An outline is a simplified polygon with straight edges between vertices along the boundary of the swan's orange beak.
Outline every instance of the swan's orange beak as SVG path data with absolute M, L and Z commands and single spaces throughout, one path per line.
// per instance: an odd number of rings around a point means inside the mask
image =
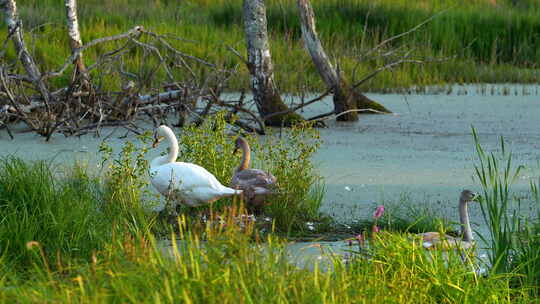
M 156 148 L 163 139 L 163 137 L 158 136 L 154 136 L 154 140 L 152 146 L 152 148 Z

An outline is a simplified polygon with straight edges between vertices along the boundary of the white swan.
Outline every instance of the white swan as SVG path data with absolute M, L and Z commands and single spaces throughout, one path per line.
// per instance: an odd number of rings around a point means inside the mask
M 176 162 L 179 150 L 177 138 L 169 127 L 162 125 L 154 132 L 154 139 L 153 148 L 155 148 L 164 137 L 169 142 L 170 150 L 168 155 L 158 157 L 152 160 L 150 164 L 151 183 L 159 193 L 178 202 L 189 206 L 194 207 L 213 202 L 224 197 L 241 194 L 243 190 L 236 190 L 224 186 L 217 180 L 215 176 L 202 167 L 191 163 L 180 162 Z
M 427 249 L 432 249 L 439 248 L 444 250 L 461 248 L 459 249 L 468 249 L 474 246 L 474 241 L 468 213 L 468 203 L 475 200 L 477 198 L 477 194 L 469 190 L 463 190 L 460 196 L 459 203 L 459 211 L 461 227 L 461 233 L 462 237 L 454 237 L 447 235 L 442 235 L 438 232 L 428 232 L 420 234 L 422 237 L 423 243 L 423 247 Z

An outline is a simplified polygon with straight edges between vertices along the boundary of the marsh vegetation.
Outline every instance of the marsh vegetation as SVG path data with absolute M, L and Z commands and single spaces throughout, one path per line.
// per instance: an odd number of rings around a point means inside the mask
M 172 225 L 161 220 L 149 207 L 158 199 L 146 190 L 149 179 L 146 157 L 149 135 L 140 136 L 139 143 L 126 142 L 121 151 L 114 151 L 106 145 L 102 145 L 103 167 L 100 173 L 93 173 L 83 166 L 56 166 L 44 161 L 28 162 L 12 157 L 3 158 L 0 165 L 0 205 L 2 209 L 0 289 L 2 301 L 55 302 L 59 301 L 102 302 L 132 302 L 155 301 L 165 302 L 240 301 L 257 302 L 257 297 L 269 302 L 317 302 L 328 303 L 389 301 L 399 303 L 481 302 L 528 303 L 538 296 L 540 258 L 537 214 L 531 218 L 499 211 L 515 201 L 510 192 L 515 169 L 508 152 L 487 154 L 477 140 L 478 157 L 477 172 L 484 190 L 481 202 L 492 236 L 486 236 L 490 263 L 479 261 L 471 251 L 466 259 L 459 251 L 424 250 L 420 241 L 410 233 L 451 230 L 452 225 L 412 209 L 409 216 L 389 206 L 384 216 L 349 230 L 351 256 L 345 261 L 341 255 L 331 255 L 331 270 L 316 263 L 307 269 L 291 263 L 288 257 L 287 242 L 292 238 L 332 232 L 333 222 L 318 211 L 324 193 L 320 189 L 322 181 L 313 168 L 311 156 L 317 146 L 317 133 L 305 125 L 280 135 L 276 134 L 262 142 L 251 137 L 257 166 L 272 171 L 281 181 L 279 194 L 272 197 L 263 217 L 253 220 L 236 200 L 224 199 L 213 205 L 194 210 L 184 209 Z M 235 138 L 227 133 L 223 119 L 184 131 L 181 142 L 182 159 L 203 164 L 225 183 L 230 178 L 237 161 L 231 161 Z M 530 198 L 538 204 L 540 181 L 531 180 Z M 164 238 L 172 240 L 172 247 L 163 247 L 159 240 Z M 375 223 L 382 229 L 374 234 L 371 228 Z M 313 231 L 305 222 L 315 222 Z M 357 233 L 365 239 L 354 238 Z
M 415 50 L 416 58 L 447 58 L 449 59 L 424 65 L 405 64 L 388 74 L 382 74 L 363 85 L 365 91 L 385 91 L 416 86 L 451 83 L 534 83 L 539 76 L 535 70 L 540 59 L 536 32 L 539 25 L 540 5 L 535 1 L 498 1 L 495 6 L 489 0 L 467 1 L 394 1 L 378 0 L 324 1 L 312 0 L 317 20 L 317 27 L 322 41 L 330 55 L 340 62 L 340 67 L 346 75 L 356 75 L 357 79 L 380 64 L 367 58 L 357 62 L 356 58 L 383 40 L 411 29 L 439 11 L 447 10 L 404 39 L 392 42 L 397 47 L 406 45 Z M 205 1 L 201 0 L 177 1 L 111 1 L 91 0 L 78 3 L 82 38 L 86 41 L 123 32 L 139 24 L 158 33 L 175 35 L 184 39 L 171 43 L 187 54 L 191 54 L 230 68 L 241 61 L 226 48 L 230 45 L 245 55 L 244 34 L 242 24 L 242 1 Z M 324 91 L 325 87 L 303 48 L 297 8 L 293 1 L 268 0 L 268 19 L 271 47 L 278 87 L 285 92 Z M 19 0 L 19 10 L 24 24 L 31 31 L 28 36 L 32 43 L 37 60 L 49 68 L 60 66 L 70 53 L 68 38 L 63 30 L 65 14 L 62 2 L 48 0 L 36 1 Z M 249 87 L 247 67 L 239 66 L 239 77 L 230 80 L 230 90 L 236 90 Z M 149 69 L 151 61 L 141 65 L 142 52 L 133 52 L 124 64 L 132 70 Z M 103 53 L 114 49 L 115 45 L 106 45 L 85 51 L 86 60 L 93 63 Z M 114 88 L 123 84 L 112 74 L 102 85 Z M 196 74 L 204 73 L 204 65 L 195 68 Z M 69 81 L 67 75 L 55 81 Z M 185 74 L 176 77 L 189 77 Z
M 27 161 L 12 155 L 0 159 L 0 302 L 165 303 L 363 303 L 532 303 L 540 298 L 540 178 L 529 177 L 529 189 L 517 197 L 511 188 L 523 167 L 534 164 L 515 164 L 502 138 L 499 150 L 487 151 L 473 129 L 476 156 L 470 168 L 481 191 L 480 205 L 487 230 L 477 244 L 488 256 L 482 260 L 476 251 L 425 251 L 417 234 L 431 230 L 451 234 L 461 228 L 434 210 L 414 205 L 406 195 L 385 200 L 385 214 L 352 222 L 340 222 L 321 211 L 326 186 L 312 158 L 322 142 L 314 123 L 297 123 L 286 129 L 267 129 L 265 138 L 243 133 L 253 152 L 253 166 L 276 175 L 278 191 L 270 195 L 260 218 L 248 215 L 242 201 L 235 198 L 221 199 L 211 205 L 195 208 L 178 206 L 179 216 L 170 221 L 153 210 L 165 200 L 149 189 L 148 155 L 152 133 L 138 129 L 136 140 L 125 140 L 121 149 L 113 149 L 105 139 L 100 147 L 99 170 L 80 163 L 59 164 L 51 160 Z M 438 15 L 403 39 L 392 40 L 392 48 L 409 48 L 430 64 L 404 64 L 361 85 L 364 91 L 420 91 L 433 84 L 445 91 L 447 83 L 504 82 L 537 82 L 538 36 L 540 5 L 535 1 L 421 1 L 313 0 L 321 41 L 344 73 L 358 78 L 386 63 L 361 55 L 383 41 Z M 138 25 L 167 37 L 175 50 L 202 60 L 190 62 L 189 69 L 175 70 L 171 76 L 197 93 L 182 101 L 205 100 L 219 102 L 218 93 L 249 88 L 247 69 L 229 47 L 245 54 L 241 0 L 131 1 L 109 1 L 93 0 L 79 2 L 82 38 L 86 41 L 121 33 Z M 90 72 L 98 89 L 104 94 L 85 101 L 116 101 L 136 94 L 124 82 L 135 74 L 138 92 L 160 92 L 168 71 L 148 53 L 153 48 L 125 49 L 123 43 L 115 42 L 84 50 L 88 66 L 100 61 L 104 70 Z M 268 1 L 269 31 L 277 85 L 283 91 L 301 95 L 326 89 L 303 48 L 296 6 L 288 0 Z M 233 153 L 238 130 L 239 113 L 215 111 L 206 118 L 183 124 L 179 160 L 202 165 L 225 185 L 229 183 L 240 156 Z M 19 0 L 19 8 L 33 56 L 44 70 L 55 70 L 72 54 L 64 28 L 64 8 L 61 2 Z M 303 240 L 339 239 L 350 245 L 347 258 L 321 250 L 321 255 L 330 258 L 330 266 L 313 263 L 306 268 L 290 262 L 289 242 Z M 129 111 L 112 107 L 110 116 L 129 121 L 136 117 Z M 114 67 L 101 57 L 121 49 L 123 58 Z M 52 86 L 64 87 L 72 81 L 70 73 L 49 80 Z M 9 45 L 1 55 L 7 63 L 16 57 L 15 50 Z M 533 214 L 519 212 L 523 203 L 537 207 Z M 166 121 L 179 108 L 151 117 Z M 134 43 L 151 43 L 156 36 L 149 35 Z M 15 92 L 26 99 L 26 86 Z M 234 71 L 218 78 L 214 71 Z

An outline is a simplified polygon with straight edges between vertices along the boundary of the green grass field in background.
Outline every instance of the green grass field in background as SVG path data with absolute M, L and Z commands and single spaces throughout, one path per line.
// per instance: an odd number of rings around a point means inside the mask
M 447 59 L 441 62 L 429 62 L 424 65 L 405 64 L 392 72 L 384 73 L 364 85 L 363 90 L 379 91 L 416 86 L 452 83 L 532 83 L 538 80 L 537 66 L 540 61 L 540 3 L 533 1 L 497 1 L 496 7 L 489 1 L 457 1 L 333 0 L 314 0 L 313 4 L 317 18 L 317 27 L 326 50 L 351 79 L 356 68 L 355 79 L 361 79 L 367 72 L 384 63 L 380 61 L 357 61 L 358 56 L 382 40 L 408 30 L 440 11 L 446 10 L 416 32 L 392 43 L 393 48 L 403 46 L 414 50 L 414 58 Z M 182 37 L 186 41 L 173 41 L 174 45 L 183 51 L 229 67 L 241 62 L 225 46 L 232 46 L 245 55 L 245 44 L 242 23 L 241 0 L 215 1 L 190 0 L 182 1 L 114 1 L 91 0 L 78 2 L 83 42 L 123 32 L 139 24 L 154 32 Z M 276 78 L 281 89 L 290 92 L 305 90 L 323 90 L 324 86 L 303 47 L 295 2 L 282 0 L 268 1 L 268 20 Z M 65 23 L 65 10 L 61 2 L 49 0 L 35 1 L 18 1 L 19 10 L 27 33 L 26 37 L 37 60 L 47 69 L 59 67 L 69 53 Z M 126 63 L 128 69 L 139 72 L 149 70 L 152 60 L 143 60 L 141 52 L 131 52 Z M 238 77 L 231 79 L 230 91 L 248 87 L 248 70 L 241 64 Z M 85 54 L 87 63 L 93 63 L 100 54 L 118 47 L 117 42 L 87 50 Z M 114 89 L 121 83 L 112 76 L 107 85 Z M 195 69 L 202 75 L 202 67 L 195 65 Z M 59 84 L 66 81 L 67 76 L 55 82 Z M 177 74 L 179 80 L 185 75 Z

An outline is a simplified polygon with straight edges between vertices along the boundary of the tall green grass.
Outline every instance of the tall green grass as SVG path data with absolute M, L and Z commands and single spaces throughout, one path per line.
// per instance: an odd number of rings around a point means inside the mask
M 475 166 L 476 175 L 483 189 L 483 194 L 480 199 L 483 217 L 489 227 L 489 238 L 483 238 L 488 240 L 488 254 L 491 266 L 491 273 L 513 273 L 517 274 L 513 279 L 515 284 L 530 289 L 531 294 L 540 296 L 540 229 L 540 218 L 536 215 L 524 215 L 520 213 L 520 201 L 514 197 L 511 188 L 523 167 L 512 165 L 512 154 L 506 150 L 503 137 L 501 140 L 500 153 L 488 153 L 484 151 L 473 127 L 473 135 L 479 163 Z M 534 180 L 531 184 L 530 194 L 535 198 L 535 202 L 538 209 L 538 186 Z
M 536 209 L 536 214 L 532 215 L 532 218 L 518 218 L 517 223 L 517 228 L 516 245 L 514 249 L 514 255 L 512 261 L 512 265 L 519 275 L 517 280 L 520 285 L 531 286 L 531 293 L 537 297 L 540 297 L 540 198 L 538 190 L 540 185 L 540 178 L 531 181 L 531 191 Z
M 98 182 L 90 178 L 79 168 L 75 168 L 69 175 L 62 179 L 55 178 L 54 173 L 49 164 L 45 162 L 27 163 L 14 157 L 0 159 L 0 254 L 7 263 L 2 266 L 30 265 L 37 258 L 25 247 L 28 241 L 37 241 L 46 247 L 47 258 L 52 258 L 57 254 L 69 256 L 73 258 L 88 256 L 92 251 L 100 249 L 111 236 L 110 218 L 100 210 L 100 206 L 96 204 L 96 196 L 100 197 Z
M 489 64 L 498 63 L 506 63 L 529 66 L 540 59 L 540 54 L 535 46 L 539 43 L 537 35 L 540 25 L 537 16 L 539 5 L 532 12 L 519 10 L 508 7 L 494 8 L 485 1 L 480 1 L 474 4 L 451 1 L 424 1 L 410 2 L 354 0 L 350 1 L 326 0 L 324 1 L 312 1 L 317 21 L 317 27 L 320 34 L 326 41 L 343 45 L 347 42 L 352 42 L 353 49 L 361 51 L 362 46 L 367 47 L 411 29 L 429 18 L 437 12 L 445 9 L 449 10 L 431 21 L 418 31 L 395 43 L 395 47 L 407 44 L 414 46 L 423 45 L 429 47 L 433 54 L 455 54 L 462 58 L 473 58 L 478 62 Z M 268 10 L 268 24 L 273 31 L 295 39 L 300 39 L 301 33 L 297 9 L 294 2 L 276 0 L 270 2 Z M 232 0 L 221 7 L 211 6 L 211 18 L 218 25 L 229 27 L 234 24 L 242 25 L 242 1 Z
M 4 267 L 16 267 L 20 265 L 31 265 L 33 261 L 47 259 L 60 263 L 60 257 L 78 260 L 89 256 L 92 252 L 103 249 L 104 245 L 112 241 L 114 234 L 141 229 L 151 229 L 155 218 L 145 211 L 143 204 L 144 190 L 143 185 L 147 183 L 145 161 L 139 157 L 145 153 L 138 153 L 139 158 L 131 158 L 135 151 L 134 146 L 128 143 L 106 172 L 101 176 L 89 172 L 85 166 L 77 165 L 70 167 L 55 167 L 47 161 L 27 162 L 12 156 L 0 159 L 0 222 L 0 253 L 5 259 Z M 44 250 L 39 256 L 27 249 L 28 242 L 37 242 Z
M 375 254 L 369 259 L 354 259 L 346 265 L 338 259 L 332 260 L 332 271 L 325 271 L 320 264 L 315 264 L 312 270 L 299 268 L 287 260 L 284 244 L 280 239 L 270 236 L 262 243 L 252 240 L 245 227 L 241 229 L 232 225 L 227 228 L 206 226 L 203 242 L 200 234 L 186 228 L 184 219 L 179 218 L 180 232 L 171 234 L 174 241 L 168 249 L 170 253 L 164 254 L 164 250 L 152 236 L 139 233 L 132 235 L 121 235 L 94 255 L 85 263 L 74 264 L 60 273 L 41 267 L 30 270 L 26 273 L 29 279 L 23 280 L 20 273 L 13 272 L 0 274 L 0 300 L 4 302 L 62 302 L 137 303 L 146 302 L 169 303 L 395 303 L 526 303 L 532 300 L 527 294 L 518 289 L 509 289 L 509 279 L 503 276 L 479 277 L 455 253 L 445 257 L 440 253 L 427 252 L 420 246 L 402 236 L 382 233 L 373 246 Z

